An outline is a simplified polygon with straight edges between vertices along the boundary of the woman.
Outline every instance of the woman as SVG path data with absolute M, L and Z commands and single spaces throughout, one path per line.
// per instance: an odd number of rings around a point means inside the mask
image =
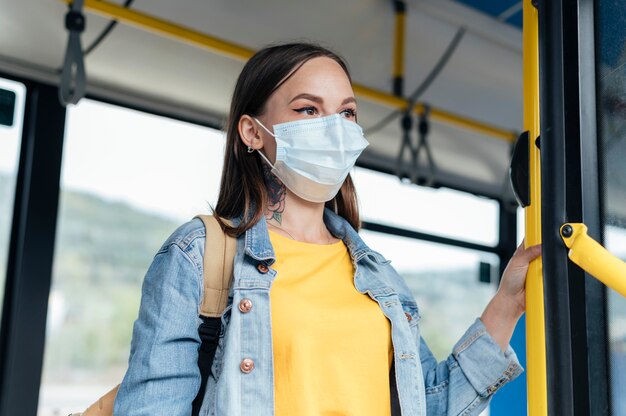
M 225 231 L 239 238 L 230 300 L 222 319 L 225 328 L 218 346 L 200 414 L 217 415 L 439 415 L 479 414 L 497 389 L 523 371 L 508 343 L 516 323 L 524 310 L 524 284 L 528 263 L 540 253 L 538 246 L 525 250 L 520 246 L 507 267 L 497 294 L 455 347 L 447 360 L 438 364 L 419 334 L 417 304 L 404 282 L 382 255 L 368 248 L 358 235 L 359 217 L 356 194 L 349 172 L 366 143 L 356 122 L 357 107 L 346 65 L 337 55 L 319 46 L 299 43 L 274 46 L 261 50 L 246 64 L 236 83 L 228 124 L 224 171 L 215 215 L 233 220 L 233 227 L 223 224 Z M 177 229 L 157 254 L 145 278 L 139 316 L 134 327 L 129 368 L 116 399 L 116 415 L 188 415 L 200 384 L 198 365 L 198 312 L 202 294 L 202 274 L 205 228 L 197 218 Z

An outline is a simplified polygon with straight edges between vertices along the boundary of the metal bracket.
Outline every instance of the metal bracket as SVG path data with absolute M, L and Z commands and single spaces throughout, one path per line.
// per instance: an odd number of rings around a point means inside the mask
M 69 33 L 67 46 L 63 66 L 59 88 L 59 97 L 60 103 L 64 106 L 71 104 L 76 104 L 85 96 L 86 88 L 86 77 L 83 53 L 80 36 L 85 29 L 86 25 L 86 21 L 82 12 L 83 6 L 83 0 L 74 0 L 70 6 L 70 8 L 65 17 L 65 26 Z

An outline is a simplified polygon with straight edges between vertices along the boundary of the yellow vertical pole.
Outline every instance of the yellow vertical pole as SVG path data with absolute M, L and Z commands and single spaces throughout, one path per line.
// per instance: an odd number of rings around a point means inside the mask
M 535 142 L 540 133 L 539 75 L 538 12 L 530 0 L 524 0 L 523 9 L 523 52 L 524 86 L 524 129 L 529 131 L 530 161 L 530 196 L 531 204 L 525 208 L 525 217 L 526 229 L 525 246 L 541 244 L 541 187 L 540 154 Z M 526 327 L 528 410 L 528 416 L 547 416 L 546 346 L 545 339 L 544 298 L 541 257 L 530 264 L 526 285 Z
M 393 92 L 395 96 L 402 97 L 403 93 L 405 54 L 405 33 L 406 11 L 406 3 L 402 0 L 394 0 L 395 18 L 394 44 L 393 67 Z

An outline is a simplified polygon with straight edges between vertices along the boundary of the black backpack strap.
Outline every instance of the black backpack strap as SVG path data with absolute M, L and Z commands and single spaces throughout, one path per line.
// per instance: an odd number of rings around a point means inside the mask
M 207 383 L 210 373 L 218 343 L 221 327 L 221 318 L 213 318 L 201 316 L 202 321 L 198 330 L 202 342 L 199 350 L 198 361 L 198 366 L 200 370 L 201 378 L 201 384 L 197 395 L 192 404 L 192 416 L 198 416 L 203 401 Z

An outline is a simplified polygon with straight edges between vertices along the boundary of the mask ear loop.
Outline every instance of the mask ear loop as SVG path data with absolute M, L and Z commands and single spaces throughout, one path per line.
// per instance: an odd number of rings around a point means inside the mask
M 271 163 L 264 153 L 259 150 L 257 152 L 272 169 L 275 169 L 274 165 Z
M 264 153 L 259 150 L 257 153 L 261 156 L 268 165 L 273 169 L 275 169 L 273 164 L 272 164 Z M 265 131 L 273 137 L 275 137 L 275 135 L 260 122 L 256 117 L 252 117 Z M 248 150 L 249 154 L 250 153 L 252 151 Z M 252 147 L 248 147 L 249 150 Z M 251 150 L 254 151 L 254 149 Z
M 273 133 L 259 121 L 256 117 L 252 117 L 265 131 L 273 137 L 275 137 L 275 134 Z

